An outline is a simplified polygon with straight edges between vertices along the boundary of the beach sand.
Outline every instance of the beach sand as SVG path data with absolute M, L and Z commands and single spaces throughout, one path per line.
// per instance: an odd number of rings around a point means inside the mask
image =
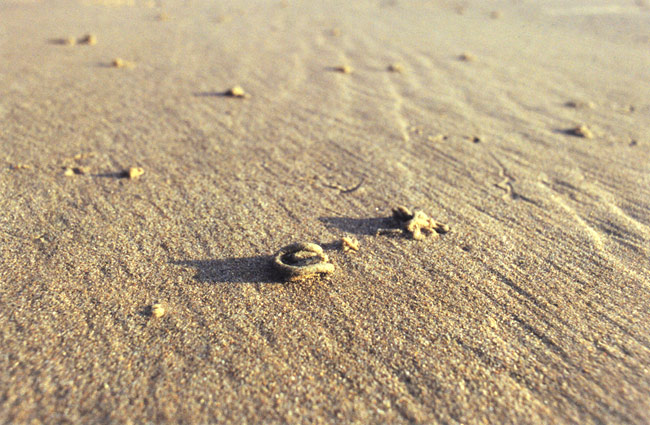
M 0 9 L 0 423 L 424 423 L 649 423 L 650 417 L 650 10 L 640 1 L 523 1 L 271 1 L 5 0 Z M 274 252 L 297 241 L 321 244 L 336 270 L 320 279 L 284 283 L 271 267 Z M 450 227 L 450 233 L 417 241 L 401 233 L 376 233 L 392 225 L 391 210 L 399 204 L 418 208 Z M 359 240 L 359 251 L 340 250 L 342 236 Z M 239 85 L 248 97 L 224 96 Z M 96 45 L 80 42 L 86 33 L 96 36 Z M 584 124 L 593 138 L 573 133 Z M 113 67 L 116 57 L 130 66 Z M 128 178 L 134 166 L 144 173 Z M 348 65 L 353 73 L 335 72 Z

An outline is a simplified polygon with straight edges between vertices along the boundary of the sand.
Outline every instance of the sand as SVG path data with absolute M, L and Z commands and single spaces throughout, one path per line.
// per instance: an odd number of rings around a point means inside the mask
M 0 423 L 582 423 L 648 423 L 650 419 L 650 54 L 649 8 L 628 0 L 480 1 L 231 1 L 6 0 L 0 8 Z M 274 252 L 298 241 L 322 245 L 336 271 L 319 279 L 284 283 L 271 266 Z M 376 234 L 391 224 L 392 209 L 400 204 L 419 209 L 450 227 L 450 233 L 417 241 L 400 233 Z M 95 34 L 96 45 L 63 45 L 56 40 Z M 357 238 L 361 248 L 352 255 L 341 250 L 341 237 Z M 251 97 L 237 100 L 221 94 L 237 84 Z M 593 131 L 592 140 L 566 133 L 581 124 Z M 110 62 L 118 56 L 138 66 L 115 70 Z M 125 177 L 124 170 L 137 166 L 146 171 L 137 180 Z M 355 70 L 347 76 L 330 69 L 345 63 Z M 153 304 L 164 305 L 164 316 L 152 317 Z M 401 63 L 407 73 L 389 72 L 390 63 Z M 463 52 L 471 52 L 474 61 L 459 61 Z

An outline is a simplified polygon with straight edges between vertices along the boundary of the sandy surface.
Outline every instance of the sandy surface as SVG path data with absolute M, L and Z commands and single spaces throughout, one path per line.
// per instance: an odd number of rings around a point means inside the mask
M 650 412 L 650 12 L 642 1 L 388 1 L 98 1 L 4 1 L 0 6 L 0 423 L 274 423 L 649 423 Z M 269 266 L 271 254 L 286 244 L 303 241 L 321 243 L 336 266 L 336 273 L 323 280 L 284 284 Z M 401 204 L 419 207 L 452 228 L 440 238 L 415 241 L 399 235 L 374 235 L 389 223 L 391 207 Z M 56 40 L 94 33 L 98 44 L 66 46 Z M 344 235 L 358 238 L 361 251 L 343 253 L 335 244 Z M 220 94 L 240 84 L 251 97 L 237 100 Z M 582 123 L 594 133 L 591 140 L 566 133 Z M 146 172 L 138 179 L 121 178 L 121 171 L 140 166 Z M 166 313 L 158 319 L 149 313 L 152 303 L 162 303 Z M 118 56 L 134 67 L 110 67 Z M 403 73 L 386 71 L 390 63 L 401 63 Z M 334 70 L 344 64 L 354 69 L 349 75 Z

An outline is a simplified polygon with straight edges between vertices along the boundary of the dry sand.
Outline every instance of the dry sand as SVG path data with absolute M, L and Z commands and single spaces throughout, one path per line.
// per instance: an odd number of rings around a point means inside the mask
M 650 11 L 640 1 L 478 1 L 272 1 L 4 0 L 0 12 L 0 423 L 581 423 L 648 423 L 650 419 Z M 282 284 L 271 267 L 273 252 L 293 242 L 317 242 L 323 246 L 337 270 L 324 280 Z M 418 242 L 398 234 L 377 234 L 398 204 L 418 207 L 452 228 L 448 234 Z M 62 46 L 57 40 L 96 34 L 97 45 Z M 344 236 L 358 238 L 361 249 L 352 256 L 339 250 Z M 244 86 L 251 98 L 235 99 L 221 95 L 234 84 Z M 593 133 L 593 139 L 572 136 L 568 131 L 584 123 Z M 349 64 L 356 72 L 346 76 L 329 70 L 336 64 Z M 138 65 L 120 70 L 110 67 L 117 56 Z M 139 179 L 123 178 L 133 165 L 146 171 Z M 156 302 L 165 307 L 161 318 L 150 315 Z M 404 74 L 386 70 L 391 63 L 404 64 Z M 474 61 L 457 60 L 466 51 Z

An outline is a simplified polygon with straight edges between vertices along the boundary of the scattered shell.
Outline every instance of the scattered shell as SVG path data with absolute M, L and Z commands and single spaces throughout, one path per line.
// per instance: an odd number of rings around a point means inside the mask
M 128 171 L 128 177 L 131 179 L 136 179 L 140 177 L 140 176 L 144 174 L 144 169 L 139 167 L 130 167 Z
M 581 125 L 571 129 L 567 130 L 567 133 L 576 136 L 589 139 L 592 139 L 594 136 L 593 132 L 585 125 Z
M 165 314 L 165 310 L 162 304 L 158 303 L 151 305 L 151 315 L 157 318 L 161 317 Z
M 333 69 L 339 72 L 346 74 L 349 74 L 353 72 L 353 70 L 351 66 L 347 65 L 340 65 L 342 66 L 337 66 Z
M 351 250 L 358 251 L 360 247 L 360 243 L 359 242 L 356 238 L 348 237 L 342 237 L 341 242 L 343 251 L 346 252 Z
M 86 34 L 86 35 L 79 39 L 79 41 L 78 41 L 80 44 L 93 45 L 97 44 L 97 39 L 95 35 L 91 34 Z
M 403 65 L 399 63 L 392 63 L 394 64 L 390 64 L 388 68 L 389 71 L 399 73 L 403 73 L 404 71 L 405 70 Z

